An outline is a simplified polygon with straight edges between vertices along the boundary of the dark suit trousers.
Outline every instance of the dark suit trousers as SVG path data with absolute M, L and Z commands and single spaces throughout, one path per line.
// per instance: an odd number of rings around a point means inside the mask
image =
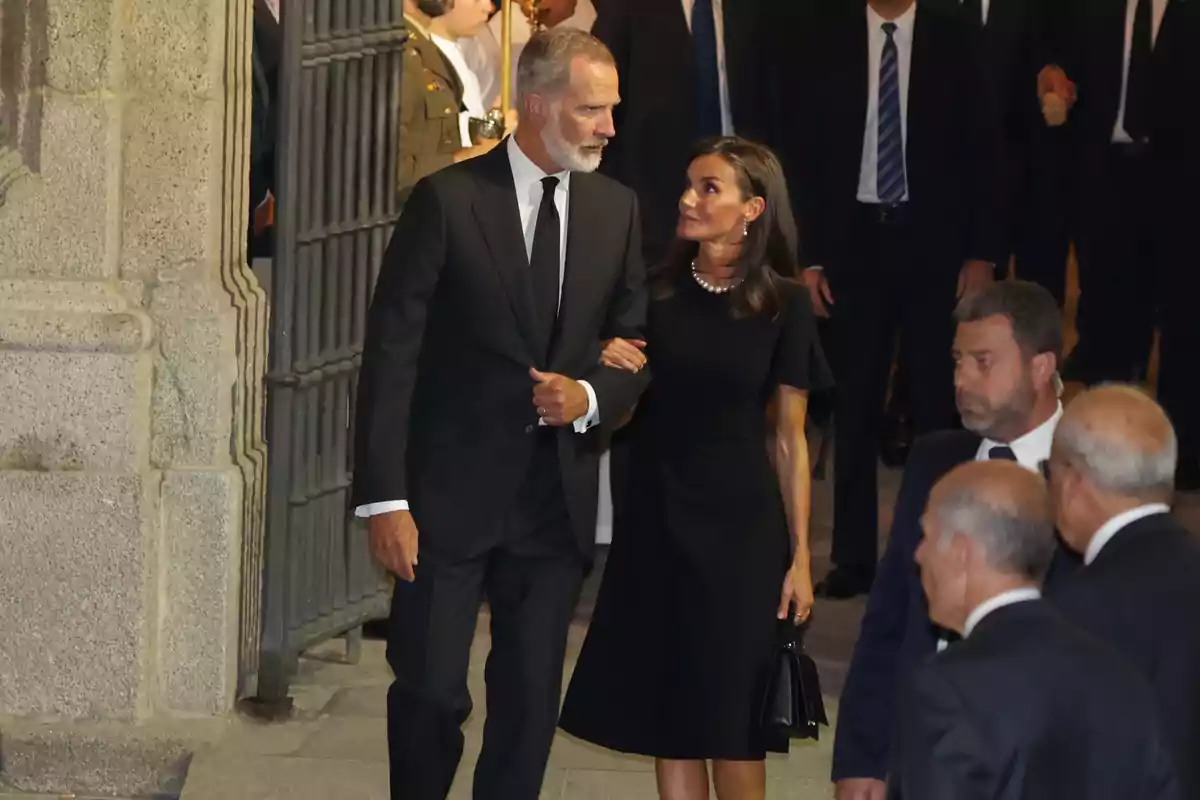
M 1015 256 L 1015 273 L 1017 278 L 1037 283 L 1050 291 L 1061 307 L 1065 304 L 1067 271 L 1071 227 L 1068 197 L 1073 178 L 1066 165 L 1072 162 L 1069 150 L 1072 144 L 1064 128 L 1044 128 L 1033 132 L 1023 147 L 1014 147 L 1014 154 L 1009 165 L 1009 209 L 1012 250 Z
M 834 365 L 836 382 L 835 523 L 832 559 L 837 566 L 873 574 L 877 558 L 878 520 L 878 453 L 888 380 L 897 334 L 904 339 L 901 368 L 907 372 L 913 426 L 916 434 L 952 427 L 954 416 L 951 352 L 957 265 L 937 263 L 922 244 L 929 238 L 914 228 L 904 207 L 886 222 L 877 206 L 859 205 L 852 235 L 853 249 L 830 277 L 834 301 Z
M 388 662 L 396 676 L 388 695 L 388 732 L 392 800 L 443 800 L 450 790 L 463 750 L 462 726 L 473 709 L 467 683 L 469 656 L 481 603 L 485 598 L 490 606 L 492 644 L 486 666 L 487 712 L 483 748 L 475 773 L 473 795 L 476 800 L 537 800 L 557 723 L 567 634 L 586 568 L 574 537 L 563 494 L 553 431 L 546 431 L 535 453 L 528 477 L 512 510 L 497 509 L 498 524 L 493 539 L 479 555 L 461 560 L 448 559 L 423 548 L 413 584 L 396 581 L 388 642 Z
M 1140 380 L 1146 375 L 1154 331 L 1156 306 L 1166 256 L 1149 152 L 1139 153 L 1132 148 L 1113 144 L 1100 165 L 1094 165 L 1083 179 L 1084 196 L 1078 243 L 1080 297 L 1076 323 L 1080 339 L 1071 357 L 1067 378 L 1089 383 Z

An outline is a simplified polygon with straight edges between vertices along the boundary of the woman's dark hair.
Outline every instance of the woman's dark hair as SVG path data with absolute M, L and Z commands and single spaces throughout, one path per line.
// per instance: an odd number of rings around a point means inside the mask
M 419 11 L 432 18 L 440 17 L 448 12 L 454 5 L 455 0 L 417 0 L 416 4 Z
M 766 147 L 739 137 L 731 136 L 707 140 L 699 144 L 688 163 L 709 155 L 718 156 L 733 168 L 743 198 L 762 197 L 765 205 L 763 213 L 750 224 L 735 266 L 735 275 L 742 280 L 730 293 L 735 316 L 747 316 L 760 314 L 773 318 L 780 312 L 778 282 L 796 276 L 798 237 L 783 169 L 776 155 Z M 671 296 L 681 280 L 687 277 L 699 249 L 699 243 L 677 239 L 666 259 L 651 269 L 648 282 L 652 296 L 658 299 Z

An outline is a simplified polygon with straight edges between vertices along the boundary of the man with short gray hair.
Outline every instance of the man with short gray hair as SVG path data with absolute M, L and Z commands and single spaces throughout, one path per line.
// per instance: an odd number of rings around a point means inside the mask
M 1042 477 L 1009 461 L 965 463 L 951 471 L 934 486 L 923 518 L 924 536 L 916 555 L 932 621 L 962 634 L 962 640 L 926 659 L 905 684 L 899 709 L 895 759 L 887 782 L 890 800 L 927 800 L 1073 798 L 1092 800 L 1178 800 L 1178 782 L 1152 707 L 1152 695 L 1144 679 L 1105 645 L 1075 628 L 1040 597 L 1040 585 L 1056 548 L 1050 504 Z
M 599 476 L 599 434 L 625 419 L 650 376 L 603 367 L 597 359 L 603 338 L 644 338 L 646 303 L 637 202 L 632 191 L 594 172 L 613 130 L 612 111 L 619 99 L 617 70 L 607 48 L 581 31 L 556 29 L 533 36 L 518 65 L 521 105 L 516 133 L 487 153 L 442 169 L 415 184 L 384 257 L 369 316 L 358 393 L 353 504 L 367 523 L 373 555 L 395 576 L 387 658 L 396 678 L 387 697 L 392 800 L 443 800 L 452 786 L 465 743 L 461 727 L 473 708 L 467 684 L 470 651 L 482 599 L 490 608 L 491 648 L 487 663 L 487 720 L 473 788 L 474 800 L 536 800 L 556 728 L 567 634 L 594 544 Z
M 1200 547 L 1170 513 L 1178 446 L 1173 426 L 1162 408 L 1137 387 L 1108 384 L 1082 393 L 1068 406 L 1055 434 L 1051 458 L 1051 484 L 1059 530 L 1069 546 L 1083 555 L 1084 567 L 1049 596 L 1067 616 L 1113 645 L 1147 676 L 1158 697 L 1159 714 L 1176 759 L 1186 799 L 1200 798 L 1200 629 Z

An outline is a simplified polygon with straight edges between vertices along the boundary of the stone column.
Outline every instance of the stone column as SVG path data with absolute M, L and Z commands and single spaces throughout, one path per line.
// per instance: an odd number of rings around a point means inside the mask
M 218 733 L 236 698 L 242 546 L 260 535 L 262 448 L 259 420 L 266 306 L 244 259 L 250 2 L 233 0 L 0 0 L 0 571 L 0 759 L 6 779 L 27 790 L 146 794 L 170 786 L 196 742 Z

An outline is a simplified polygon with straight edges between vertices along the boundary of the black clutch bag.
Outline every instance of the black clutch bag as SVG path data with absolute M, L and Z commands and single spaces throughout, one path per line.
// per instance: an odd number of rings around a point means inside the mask
M 797 627 L 788 620 L 780 624 L 780 640 L 775 652 L 762 711 L 762 724 L 765 732 L 770 740 L 783 743 L 792 738 L 819 740 L 819 726 L 828 726 L 816 665 L 803 649 L 803 633 L 807 628 L 807 624 Z

